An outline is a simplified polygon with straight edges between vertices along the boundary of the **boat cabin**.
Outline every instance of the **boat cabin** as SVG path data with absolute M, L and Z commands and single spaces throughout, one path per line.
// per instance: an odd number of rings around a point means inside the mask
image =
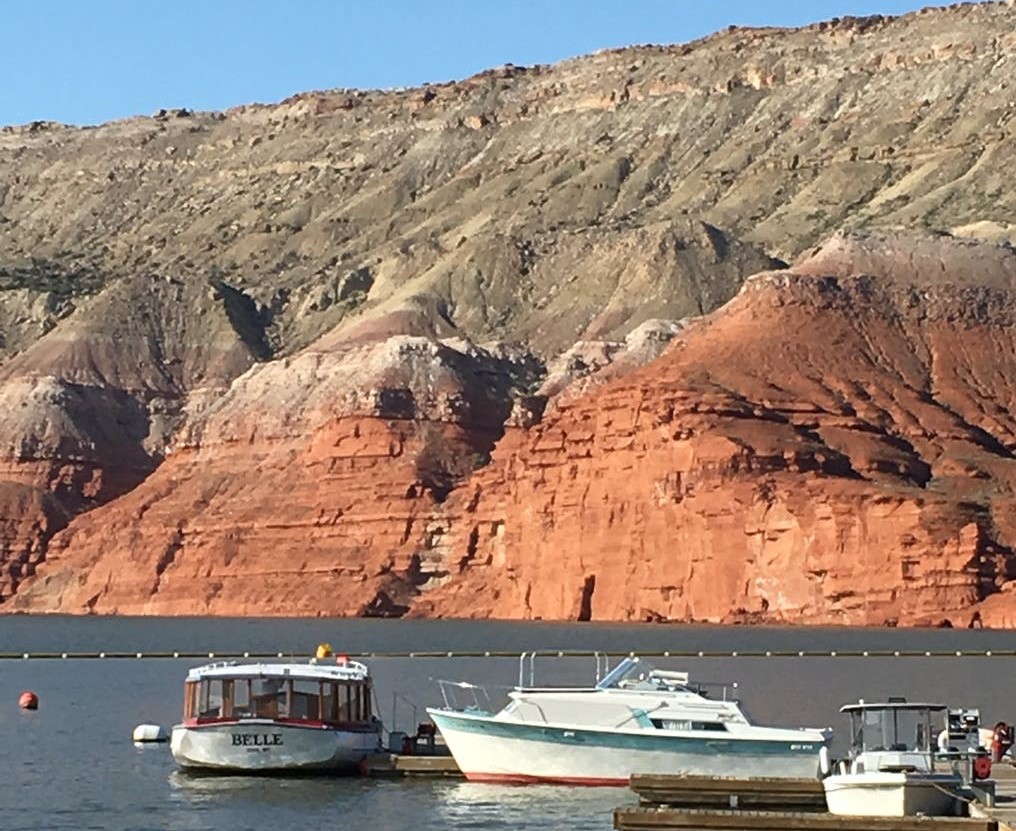
M 368 725 L 373 722 L 371 682 L 366 667 L 357 661 L 338 665 L 258 664 L 240 665 L 229 663 L 213 664 L 191 670 L 185 682 L 184 723 L 190 725 L 250 719 L 315 722 L 327 725 Z
M 881 703 L 867 703 L 863 701 L 842 707 L 840 711 L 849 714 L 851 722 L 850 739 L 850 755 L 853 773 L 862 773 L 867 771 L 900 772 L 933 769 L 934 757 L 937 741 L 937 730 L 933 730 L 933 717 L 946 710 L 945 705 L 907 702 L 903 699 L 891 699 Z

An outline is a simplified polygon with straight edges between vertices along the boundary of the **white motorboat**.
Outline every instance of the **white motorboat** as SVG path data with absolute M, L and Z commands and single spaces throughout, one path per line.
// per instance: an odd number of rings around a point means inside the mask
M 936 704 L 909 703 L 902 699 L 892 699 L 883 703 L 859 703 L 845 706 L 840 710 L 851 715 L 851 745 L 848 758 L 841 763 L 841 768 L 823 780 L 828 809 L 833 814 L 860 816 L 883 816 L 894 817 L 918 815 L 940 816 L 953 815 L 957 807 L 956 797 L 964 784 L 962 775 L 940 760 L 936 766 L 935 746 L 937 734 L 932 728 L 932 714 L 942 713 L 947 707 Z
M 185 683 L 184 720 L 171 731 L 171 752 L 180 767 L 192 770 L 243 772 L 329 771 L 354 773 L 365 756 L 381 747 L 381 722 L 372 715 L 372 689 L 369 671 L 364 664 L 339 658 L 336 663 L 215 663 L 190 670 Z
M 692 685 L 687 673 L 657 670 L 637 658 L 627 658 L 592 687 L 540 688 L 520 685 L 509 693 L 509 703 L 497 713 L 475 707 L 454 708 L 445 697 L 445 708 L 427 708 L 466 779 L 479 781 L 542 782 L 599 785 L 627 785 L 632 774 L 694 774 L 716 776 L 818 777 L 823 758 L 827 760 L 831 730 L 760 726 L 753 723 L 725 686 L 718 697 L 710 697 L 705 685 Z

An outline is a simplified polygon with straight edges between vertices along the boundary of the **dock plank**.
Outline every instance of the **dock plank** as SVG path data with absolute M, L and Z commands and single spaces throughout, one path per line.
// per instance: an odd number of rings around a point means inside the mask
M 639 807 L 617 809 L 614 813 L 614 828 L 618 831 L 660 831 L 664 829 L 691 829 L 731 831 L 998 831 L 997 820 L 988 818 L 920 817 L 855 817 L 809 812 L 775 812 L 732 810 L 680 810 Z
M 701 808 L 735 808 L 744 810 L 826 811 L 825 793 L 821 782 L 816 779 L 756 778 L 742 778 L 675 775 L 632 775 L 629 788 L 639 796 L 641 803 L 674 807 Z
M 375 753 L 367 757 L 364 766 L 365 775 L 373 777 L 462 777 L 462 773 L 450 755 L 408 755 L 389 753 Z

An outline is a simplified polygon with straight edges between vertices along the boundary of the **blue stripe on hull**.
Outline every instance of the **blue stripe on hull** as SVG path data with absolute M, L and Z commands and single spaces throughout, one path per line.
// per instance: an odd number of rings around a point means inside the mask
M 452 713 L 429 712 L 439 729 L 455 730 L 501 738 L 554 743 L 563 745 L 662 752 L 675 752 L 713 756 L 735 756 L 739 755 L 787 757 L 816 757 L 823 743 L 803 738 L 798 742 L 742 739 L 719 733 L 716 737 L 686 736 L 646 731 L 642 734 L 525 724 L 470 717 L 458 717 Z

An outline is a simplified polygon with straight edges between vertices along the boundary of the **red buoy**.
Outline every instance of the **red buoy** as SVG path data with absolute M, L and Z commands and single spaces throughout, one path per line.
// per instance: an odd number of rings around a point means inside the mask
M 38 697 L 34 692 L 26 691 L 20 695 L 18 703 L 21 709 L 30 710 L 38 710 L 39 701 Z

